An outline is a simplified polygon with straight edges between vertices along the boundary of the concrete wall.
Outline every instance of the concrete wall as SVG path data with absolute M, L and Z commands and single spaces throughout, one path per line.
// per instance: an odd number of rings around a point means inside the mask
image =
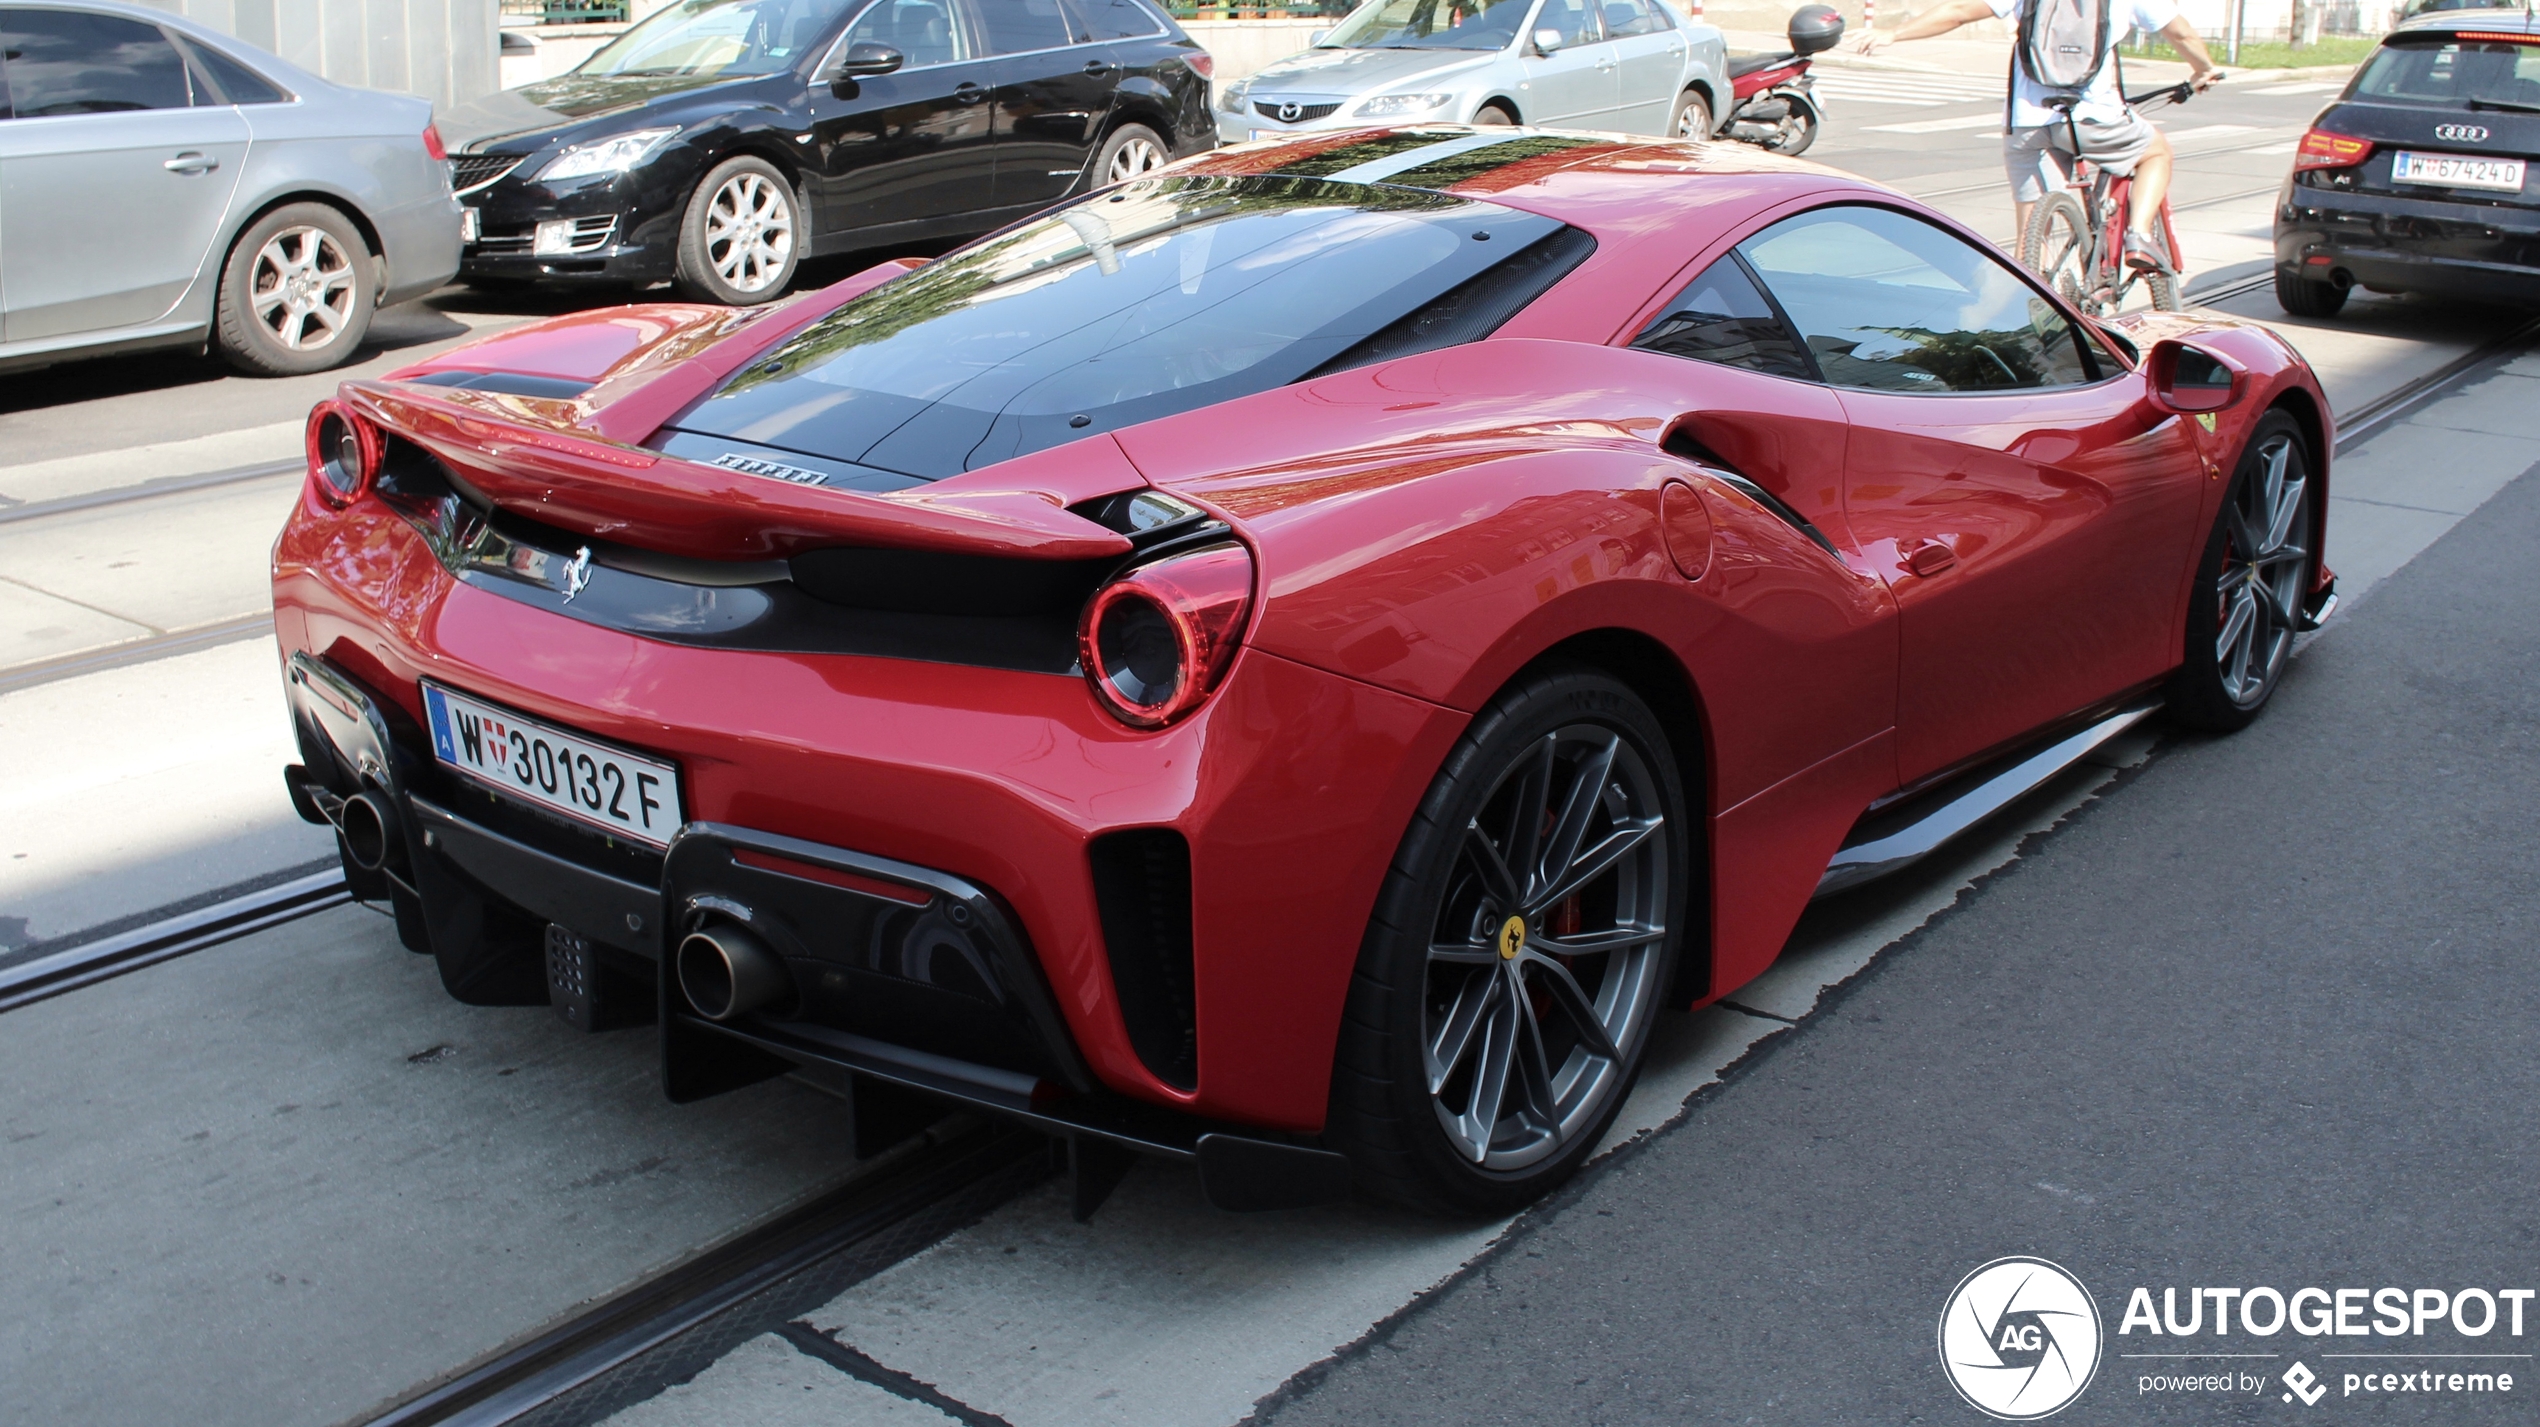
M 156 6 L 237 37 L 340 84 L 415 94 L 445 107 L 501 88 L 497 46 L 498 0 L 144 0 Z
M 1214 58 L 1214 82 L 1220 86 L 1248 77 L 1275 62 L 1309 47 L 1315 34 L 1338 23 L 1328 18 L 1275 20 L 1185 20 L 1181 27 Z

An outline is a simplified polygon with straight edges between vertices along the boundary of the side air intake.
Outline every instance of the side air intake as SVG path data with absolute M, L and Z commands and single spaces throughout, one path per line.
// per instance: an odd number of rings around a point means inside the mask
M 1172 829 L 1138 829 L 1104 835 L 1091 843 L 1091 866 L 1114 988 L 1133 1047 L 1150 1071 L 1167 1084 L 1186 1090 L 1197 1087 L 1190 855 L 1186 839 Z

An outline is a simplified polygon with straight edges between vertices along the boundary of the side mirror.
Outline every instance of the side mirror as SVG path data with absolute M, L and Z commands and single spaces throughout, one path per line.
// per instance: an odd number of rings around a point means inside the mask
M 1531 36 L 1533 45 L 1539 54 L 1548 57 L 1560 49 L 1564 42 L 1564 35 L 1559 29 L 1547 26 L 1536 29 Z
M 2192 415 L 2220 411 L 2236 403 L 2245 392 L 2247 377 L 2245 369 L 2227 357 L 2177 339 L 2165 339 L 2155 344 L 2146 363 L 2151 392 L 2156 402 L 2170 411 Z
M 877 76 L 897 71 L 905 64 L 905 55 L 891 45 L 867 41 L 851 45 L 837 72 L 839 76 L 853 78 Z
M 1309 37 L 1309 47 L 1317 47 L 1322 45 L 1332 32 L 1328 27 L 1311 31 Z

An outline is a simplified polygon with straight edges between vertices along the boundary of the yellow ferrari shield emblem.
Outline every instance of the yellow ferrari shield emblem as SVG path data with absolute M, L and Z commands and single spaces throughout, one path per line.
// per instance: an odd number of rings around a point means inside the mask
M 2209 433 L 2214 432 L 2217 424 L 2216 417 L 2211 413 L 2201 413 L 2196 415 L 2195 420 Z
M 1511 915 L 1504 923 L 1498 938 L 1498 950 L 1503 959 L 1514 959 L 1523 948 L 1526 936 L 1526 923 L 1522 917 Z

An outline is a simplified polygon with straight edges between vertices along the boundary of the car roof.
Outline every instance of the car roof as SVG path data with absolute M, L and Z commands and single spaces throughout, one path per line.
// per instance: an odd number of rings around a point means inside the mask
M 1815 163 L 1772 155 L 1749 145 L 1660 139 L 1608 133 L 1452 125 L 1425 125 L 1347 131 L 1227 146 L 1175 166 L 1178 173 L 1301 177 L 1415 187 L 1495 203 L 1554 218 L 1609 240 L 1656 229 L 1685 232 L 1734 222 L 1779 199 L 1856 192 L 1862 197 L 1895 202 L 1895 190 Z
M 2432 31 L 2446 32 L 2466 29 L 2540 35 L 2540 20 L 2519 6 L 2486 8 L 2429 10 L 2416 15 L 2393 29 L 2392 36 Z

